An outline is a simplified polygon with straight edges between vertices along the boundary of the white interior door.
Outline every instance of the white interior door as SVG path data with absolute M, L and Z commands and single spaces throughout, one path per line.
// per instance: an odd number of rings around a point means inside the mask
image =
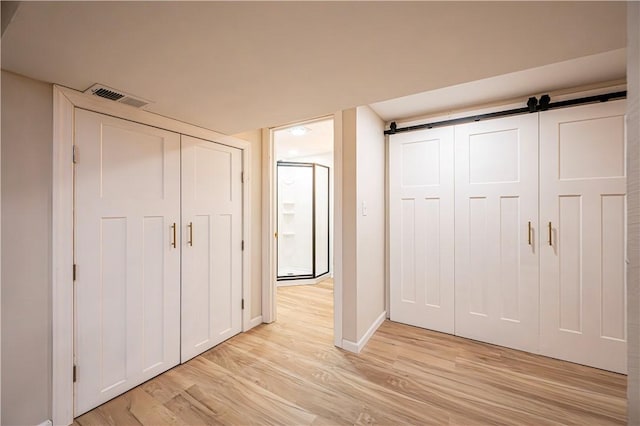
M 541 240 L 541 289 L 540 293 L 541 315 L 541 354 L 622 373 L 626 372 L 626 317 L 625 236 L 626 197 L 624 100 L 542 112 L 540 116 L 540 192 Z
M 241 150 L 183 135 L 182 142 L 182 266 L 182 363 L 240 332 L 242 325 L 242 165 Z
M 455 306 L 455 328 L 456 335 L 532 352 L 538 351 L 538 241 L 536 229 L 538 209 L 538 114 L 529 114 L 455 126 L 455 174 L 456 208 L 455 267 L 456 283 Z
M 389 144 L 390 228 L 390 315 L 391 320 L 448 333 L 454 333 L 454 152 L 453 127 L 391 135 Z
M 173 225 L 179 227 L 180 209 L 180 140 L 177 134 L 119 119 L 77 109 L 76 114 L 75 142 L 77 149 L 75 208 L 75 256 L 77 265 L 76 298 L 76 357 L 77 371 L 75 415 L 79 415 L 145 381 L 179 363 L 180 327 L 180 260 L 179 247 L 174 245 Z

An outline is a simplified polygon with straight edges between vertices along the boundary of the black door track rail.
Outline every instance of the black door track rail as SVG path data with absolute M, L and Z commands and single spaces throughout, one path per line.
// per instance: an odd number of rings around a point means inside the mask
M 390 124 L 390 129 L 384 131 L 384 135 L 390 135 L 413 131 L 473 122 L 502 117 L 550 110 L 551 109 L 562 108 L 582 104 L 601 102 L 605 102 L 610 100 L 626 98 L 627 91 L 619 91 L 610 93 L 556 102 L 551 102 L 550 95 L 542 95 L 539 100 L 535 97 L 530 97 L 527 102 L 527 106 L 525 107 L 470 116 L 446 120 L 403 127 L 397 127 L 396 121 Z

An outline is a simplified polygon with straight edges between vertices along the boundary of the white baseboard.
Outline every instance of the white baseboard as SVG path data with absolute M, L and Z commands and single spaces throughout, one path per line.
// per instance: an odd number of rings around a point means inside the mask
M 253 318 L 249 321 L 249 325 L 247 331 L 263 323 L 263 320 L 262 315 L 260 315 L 258 316 Z
M 385 320 L 387 316 L 385 311 L 383 311 L 378 318 L 374 321 L 365 334 L 361 337 L 357 343 L 344 339 L 342 341 L 342 349 L 355 353 L 360 353 L 375 332 Z
M 342 349 L 354 353 L 359 353 L 360 351 L 358 344 L 345 339 L 343 339 L 342 342 Z
M 53 424 L 51 420 L 46 420 L 44 421 L 38 425 L 36 426 L 52 426 Z

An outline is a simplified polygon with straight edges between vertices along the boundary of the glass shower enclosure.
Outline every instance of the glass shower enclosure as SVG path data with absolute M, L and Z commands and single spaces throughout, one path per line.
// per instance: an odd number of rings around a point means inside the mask
M 313 279 L 329 273 L 329 240 L 330 236 L 329 217 L 330 212 L 329 199 L 329 167 L 314 163 L 290 162 L 278 161 L 277 166 L 277 281 Z

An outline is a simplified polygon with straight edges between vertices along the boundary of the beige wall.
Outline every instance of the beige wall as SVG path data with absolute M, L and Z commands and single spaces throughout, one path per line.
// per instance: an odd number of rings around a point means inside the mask
M 385 151 L 384 122 L 368 107 L 357 107 L 357 255 L 358 271 L 357 280 L 358 284 L 357 313 L 357 340 L 360 340 L 384 310 L 385 278 Z M 366 217 L 363 211 L 363 203 L 366 204 Z
M 52 86 L 2 71 L 2 141 L 1 190 L 3 199 L 1 216 L 2 222 L 2 257 L 1 261 L 2 305 L 2 425 L 38 424 L 50 418 L 51 376 L 51 180 L 52 170 Z
M 383 133 L 384 123 L 368 106 L 343 111 L 342 118 L 342 243 L 343 339 L 355 344 L 360 341 L 375 321 L 384 312 L 385 276 L 385 144 Z M 366 204 L 367 214 L 363 216 L 363 203 Z
M 628 255 L 629 260 L 627 285 L 628 291 L 628 425 L 640 425 L 640 4 L 636 2 L 628 2 L 628 41 L 627 52 L 628 56 L 627 67 L 628 94 L 627 101 L 628 114 L 627 119 L 627 165 L 629 173 L 628 178 Z
M 341 163 L 342 195 L 341 211 L 342 215 L 342 231 L 341 272 L 336 279 L 341 279 L 342 285 L 342 339 L 357 343 L 357 275 L 358 271 L 357 264 L 357 175 L 357 138 L 356 119 L 357 113 L 356 109 L 342 111 L 342 129 L 341 148 L 342 162 L 336 161 L 336 165 Z M 336 153 L 341 152 L 336 148 Z
M 250 168 L 251 174 L 250 190 L 251 204 L 251 276 L 251 318 L 259 317 L 262 313 L 261 299 L 262 291 L 262 201 L 262 135 L 261 130 L 256 130 L 234 135 L 234 137 L 245 140 L 251 143 L 251 164 Z

